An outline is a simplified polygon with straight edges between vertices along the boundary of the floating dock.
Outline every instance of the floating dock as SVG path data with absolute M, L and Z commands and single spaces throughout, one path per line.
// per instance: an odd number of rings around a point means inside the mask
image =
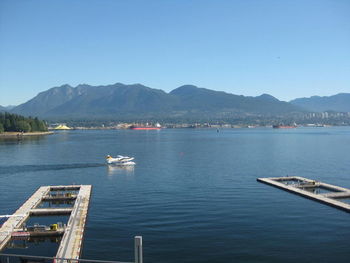
M 258 178 L 257 181 L 297 194 L 302 196 L 325 204 L 339 209 L 350 213 L 350 202 L 348 203 L 345 201 L 350 201 L 350 189 L 345 188 L 321 182 L 301 177 L 294 176 L 286 177 L 278 177 L 262 178 Z
M 81 252 L 83 238 L 84 234 L 84 230 L 87 216 L 90 199 L 92 185 L 82 185 L 77 196 L 75 203 L 64 234 L 56 255 L 57 258 L 62 258 L 79 259 Z
M 8 215 L 8 219 L 0 228 L 0 251 L 4 249 L 11 238 L 16 231 L 21 228 L 31 215 L 37 216 L 71 214 L 64 232 L 56 257 L 63 258 L 79 259 L 81 250 L 84 231 L 89 205 L 92 186 L 90 185 L 70 185 L 68 186 L 42 186 L 12 215 Z M 66 199 L 64 198 L 75 200 L 73 208 L 37 208 L 41 202 L 46 201 L 59 200 Z M 78 191 L 78 194 L 68 194 L 66 196 L 51 194 L 56 191 Z
M 2 226 L 0 229 L 0 251 L 4 249 L 7 243 L 11 238 L 12 233 L 16 229 L 20 228 L 23 224 L 29 218 L 31 210 L 38 206 L 42 199 L 42 197 L 48 194 L 50 190 L 50 186 L 42 186 L 12 215 L 8 219 Z

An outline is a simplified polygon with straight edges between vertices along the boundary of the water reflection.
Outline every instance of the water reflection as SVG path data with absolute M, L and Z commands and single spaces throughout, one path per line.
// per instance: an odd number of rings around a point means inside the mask
M 38 208 L 68 208 L 73 207 L 73 206 L 75 202 L 74 200 L 63 200 L 61 201 L 42 201 L 38 206 Z
M 134 174 L 134 166 L 116 166 L 108 165 L 107 168 L 107 172 L 109 176 L 121 174 Z
M 21 144 L 21 143 L 25 144 L 29 143 L 30 144 L 39 144 L 41 140 L 42 141 L 48 140 L 47 139 L 47 135 L 39 135 L 25 136 L 21 136 L 19 133 L 17 136 L 1 137 L 0 135 L 0 143 L 3 144 Z
M 28 165 L 18 165 L 0 166 L 0 174 L 7 174 L 24 173 L 42 171 L 67 170 L 65 169 L 76 169 L 89 168 L 100 167 L 104 166 L 104 164 L 98 163 L 74 163 L 72 164 L 50 164 Z
M 9 249 L 26 249 L 30 247 L 30 244 L 35 244 L 47 242 L 52 243 L 58 243 L 61 241 L 62 237 L 63 236 L 56 236 L 52 237 L 12 237 L 10 241 L 7 243 L 6 248 Z
M 3 253 L 13 254 L 28 255 L 40 255 L 55 256 L 56 253 L 62 238 L 60 235 L 55 237 L 12 237 L 2 252 Z M 18 258 L 9 258 L 9 260 L 4 261 L 10 263 L 19 262 L 23 262 L 18 260 Z M 0 260 L 1 263 L 1 257 Z

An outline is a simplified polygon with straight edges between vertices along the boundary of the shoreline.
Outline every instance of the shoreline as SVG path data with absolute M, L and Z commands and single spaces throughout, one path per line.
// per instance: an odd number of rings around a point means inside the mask
M 181 126 L 165 125 L 166 126 L 162 126 L 159 130 L 168 129 L 249 129 L 263 128 L 272 129 L 273 125 L 260 126 L 258 125 L 213 125 L 209 126 L 193 125 L 185 125 Z M 82 130 L 132 130 L 128 128 L 122 128 L 115 126 L 99 127 L 101 126 L 91 127 L 87 127 L 77 126 L 79 127 L 74 127 L 70 129 L 67 131 Z M 325 125 L 321 126 L 311 125 L 298 125 L 292 128 L 321 128 L 342 127 L 350 127 L 350 125 Z M 280 127 L 280 129 L 286 129 L 286 127 Z M 66 131 L 68 130 L 61 130 L 55 130 L 56 131 Z M 54 129 L 48 129 L 50 130 L 54 130 Z
M 8 132 L 0 133 L 0 138 L 20 138 L 30 136 L 37 136 L 50 135 L 54 133 L 55 132 L 49 131 L 47 132 L 30 132 L 26 133 L 16 132 Z

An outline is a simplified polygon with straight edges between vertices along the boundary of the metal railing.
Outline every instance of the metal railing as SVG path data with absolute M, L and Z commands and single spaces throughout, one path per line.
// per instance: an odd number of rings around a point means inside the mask
M 6 254 L 0 253 L 0 263 L 13 263 L 15 262 L 24 263 L 77 263 L 81 262 L 82 263 L 143 263 L 143 255 L 142 236 L 135 236 L 134 241 L 134 251 L 135 249 L 134 257 L 135 257 L 133 262 L 115 261 L 96 260 L 86 259 L 59 258 L 55 257 L 36 256 L 30 255 L 10 254 Z
M 45 263 L 54 263 L 59 262 L 76 263 L 80 262 L 99 263 L 133 263 L 131 262 L 114 261 L 94 260 L 79 259 L 61 258 L 52 257 L 36 256 L 29 255 L 11 254 L 0 254 L 0 262 L 2 263 L 19 262 L 24 263 L 28 262 L 32 263 L 36 262 Z

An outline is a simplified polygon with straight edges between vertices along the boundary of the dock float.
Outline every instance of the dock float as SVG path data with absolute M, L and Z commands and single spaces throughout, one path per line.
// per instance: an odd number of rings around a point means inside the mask
M 2 226 L 0 229 L 0 251 L 4 249 L 7 243 L 11 238 L 12 232 L 16 229 L 20 228 L 23 224 L 29 218 L 31 210 L 38 206 L 42 199 L 42 197 L 48 194 L 50 190 L 50 186 L 42 186 L 12 215 L 8 219 Z
M 280 177 L 258 178 L 257 181 L 279 188 L 290 192 L 325 204 L 350 213 L 350 203 L 341 200 L 350 200 L 350 189 L 337 186 L 305 178 L 297 176 L 289 176 L 287 177 Z
M 87 216 L 91 193 L 92 187 L 91 185 L 69 185 L 67 186 L 41 186 L 13 215 L 6 215 L 8 218 L 6 222 L 0 227 L 0 252 L 4 249 L 11 238 L 16 231 L 21 228 L 31 215 L 35 216 L 52 215 L 67 214 L 71 214 L 66 227 L 56 257 L 65 258 L 79 259 L 81 252 L 82 242 L 85 224 Z M 75 195 L 68 194 L 75 199 L 73 208 L 37 208 L 43 201 L 53 199 L 53 191 L 77 191 L 79 192 Z
M 85 226 L 88 210 L 90 199 L 92 185 L 82 185 L 77 196 L 71 215 L 68 222 L 67 226 L 56 255 L 56 258 L 62 258 L 79 259 L 81 252 L 82 244 L 84 233 Z

